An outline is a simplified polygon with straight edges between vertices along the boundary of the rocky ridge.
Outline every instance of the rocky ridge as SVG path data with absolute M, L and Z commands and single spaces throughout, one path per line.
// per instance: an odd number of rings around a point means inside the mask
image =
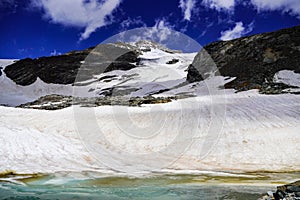
M 6 67 L 4 71 L 7 77 L 14 81 L 18 85 L 26 86 L 35 82 L 39 77 L 44 83 L 65 84 L 72 84 L 77 81 L 84 81 L 92 78 L 93 75 L 116 70 L 129 70 L 138 66 L 140 61 L 138 57 L 144 51 L 148 51 L 152 48 L 157 48 L 169 53 L 179 53 L 180 51 L 169 49 L 158 43 L 147 41 L 140 41 L 132 44 L 119 42 L 106 44 L 101 44 L 96 47 L 92 47 L 85 50 L 77 51 L 72 51 L 62 55 L 47 57 L 43 57 L 34 59 L 28 58 L 20 60 Z M 177 61 L 172 61 L 171 64 Z
M 7 77 L 14 81 L 16 84 L 24 86 L 29 85 L 35 82 L 38 77 L 45 82 L 48 83 L 69 84 L 74 82 L 78 69 L 81 65 L 81 63 L 92 50 L 92 48 L 86 50 L 80 51 L 74 51 L 63 55 L 47 57 L 43 57 L 35 59 L 28 58 L 20 60 L 6 67 L 4 71 Z
M 7 77 L 14 81 L 19 85 L 26 86 L 35 82 L 39 77 L 44 83 L 65 84 L 72 84 L 77 80 L 83 81 L 86 80 L 91 79 L 94 74 L 116 70 L 128 70 L 134 68 L 139 61 L 138 57 L 141 53 L 137 49 L 129 45 L 125 46 L 110 44 L 103 44 L 81 51 L 73 51 L 59 56 L 43 57 L 35 59 L 27 58 L 16 62 L 6 67 L 4 71 Z M 77 76 L 79 71 L 81 69 L 80 77 Z M 88 63 L 84 63 L 87 58 Z
M 123 96 L 95 97 L 86 98 L 82 97 L 77 97 L 57 95 L 48 95 L 42 97 L 35 101 L 17 106 L 23 108 L 27 108 L 45 110 L 57 110 L 69 107 L 73 105 L 79 105 L 82 107 L 93 107 L 109 105 L 117 106 L 140 106 L 143 104 L 154 104 L 167 103 L 181 98 L 185 98 L 185 96 L 159 97 L 148 96 L 142 97 L 136 97 L 124 98 Z
M 291 70 L 296 73 L 300 73 L 300 26 L 289 28 L 269 33 L 265 33 L 237 39 L 229 41 L 220 41 L 209 44 L 197 55 L 193 63 L 188 68 L 187 82 L 195 82 L 200 81 L 215 73 L 211 71 L 212 65 L 215 65 L 222 76 L 236 77 L 236 79 L 226 84 L 224 88 L 232 88 L 238 91 L 243 91 L 253 89 L 258 89 L 261 93 L 268 94 L 278 94 L 282 93 L 284 89 L 291 88 L 288 85 L 275 83 L 273 80 L 275 74 L 281 70 Z

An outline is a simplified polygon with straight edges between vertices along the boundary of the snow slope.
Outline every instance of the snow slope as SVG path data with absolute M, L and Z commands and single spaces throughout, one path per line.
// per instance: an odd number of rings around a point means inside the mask
M 283 83 L 287 85 L 295 87 L 296 88 L 289 88 L 282 91 L 288 92 L 292 92 L 299 93 L 300 91 L 300 74 L 290 70 L 282 70 L 278 72 L 277 72 L 274 77 L 273 80 L 274 82 L 279 83 Z
M 290 70 L 282 70 L 277 73 L 276 73 L 274 78 L 274 82 L 283 83 L 287 84 L 288 85 L 300 87 L 300 74 Z
M 171 88 L 184 82 L 187 72 L 185 72 L 188 66 L 193 60 L 196 54 L 194 53 L 168 53 L 159 49 L 154 48 L 140 56 L 141 60 L 141 65 L 128 71 L 117 70 L 105 73 L 99 75 L 95 75 L 93 79 L 78 83 L 77 85 L 85 85 L 83 86 L 61 85 L 57 84 L 49 84 L 45 83 L 38 78 L 36 82 L 28 86 L 22 86 L 18 85 L 8 78 L 6 76 L 4 72 L 0 78 L 0 104 L 11 106 L 15 106 L 36 100 L 40 97 L 50 94 L 55 94 L 71 96 L 71 95 L 85 97 L 101 96 L 104 91 L 113 87 L 126 90 L 135 89 L 131 92 L 129 92 L 128 96 L 143 96 L 154 93 L 167 88 Z M 12 63 L 14 60 L 0 60 L 0 65 L 4 67 Z M 174 64 L 165 64 L 175 58 L 175 59 L 179 59 L 179 62 Z M 104 79 L 100 81 L 97 81 L 102 78 Z
M 226 94 L 227 102 L 221 96 L 215 97 L 219 104 L 226 103 L 226 113 L 220 133 L 207 135 L 209 126 L 214 116 L 218 116 L 217 110 L 212 111 L 210 101 L 207 96 L 186 99 L 162 105 L 149 105 L 138 108 L 125 108 L 130 115 L 129 121 L 121 116 L 124 110 L 123 106 L 87 108 L 72 107 L 56 111 L 42 111 L 4 107 L 0 107 L 1 114 L 0 119 L 0 171 L 9 170 L 28 173 L 43 172 L 97 170 L 121 169 L 134 171 L 149 169 L 144 164 L 155 167 L 161 162 L 163 169 L 153 168 L 159 171 L 166 169 L 187 170 L 203 170 L 236 172 L 245 171 L 283 171 L 300 170 L 300 134 L 300 96 L 287 94 L 270 96 L 259 95 L 255 90 L 236 94 L 231 92 Z M 176 151 L 166 154 L 160 153 L 174 142 L 181 146 L 186 147 L 183 152 Z M 204 141 L 210 141 L 212 147 L 209 153 L 203 156 L 201 150 Z M 155 130 L 155 135 L 138 135 L 139 127 L 149 131 L 147 127 L 151 127 L 150 131 Z M 96 148 L 109 150 L 113 153 L 108 156 L 103 152 L 92 152 L 90 146 L 97 144 Z M 91 129 L 95 120 L 89 113 L 94 113 L 99 129 Z M 84 124 L 86 131 L 78 133 L 80 124 Z M 74 120 L 75 112 L 80 113 L 81 120 Z M 165 123 L 157 123 L 156 119 L 163 119 Z M 191 138 L 187 133 L 196 133 Z M 97 136 L 100 129 L 103 134 Z M 179 139 L 178 135 L 186 136 Z M 151 107 L 154 112 L 148 112 Z M 158 152 L 153 158 L 153 152 Z M 145 162 L 138 159 L 144 158 Z M 162 106 L 158 110 L 156 106 Z M 149 119 L 153 120 L 154 126 Z M 92 137 L 93 141 L 87 139 Z M 128 155 L 131 157 L 122 157 Z
M 152 48 L 151 51 L 143 52 L 143 55 L 140 56 L 141 61 L 137 67 L 130 70 L 126 71 L 117 70 L 109 72 L 94 76 L 94 79 L 82 82 L 80 84 L 89 83 L 87 91 L 91 89 L 94 91 L 89 94 L 93 96 L 101 94 L 105 90 L 113 87 L 122 90 L 122 89 L 126 90 L 135 89 L 125 96 L 137 97 L 135 96 L 146 96 L 160 91 L 161 90 L 168 89 L 177 86 L 182 83 L 185 82 L 187 73 L 186 70 L 188 66 L 193 60 L 196 54 L 197 53 L 168 53 L 159 49 Z M 76 87 L 74 90 L 76 96 L 84 96 L 83 91 L 81 88 Z M 172 61 L 172 59 L 179 59 L 178 63 L 172 64 L 165 64 L 169 61 Z M 108 76 L 114 77 L 109 79 L 105 79 L 101 81 L 97 81 L 97 80 Z

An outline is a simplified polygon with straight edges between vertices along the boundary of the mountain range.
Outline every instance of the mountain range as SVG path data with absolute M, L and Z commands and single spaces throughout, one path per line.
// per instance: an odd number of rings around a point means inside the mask
M 3 64 L 0 73 L 2 77 L 2 96 L 0 104 L 17 106 L 35 101 L 39 98 L 48 95 L 69 96 L 69 103 L 72 97 L 89 97 L 100 98 L 114 96 L 132 98 L 142 98 L 151 96 L 153 104 L 153 96 L 182 98 L 199 95 L 195 89 L 195 84 L 213 77 L 224 77 L 219 88 L 232 89 L 238 92 L 256 89 L 263 94 L 279 94 L 286 93 L 299 94 L 299 87 L 300 59 L 299 55 L 300 47 L 300 26 L 269 33 L 260 34 L 228 41 L 221 41 L 212 43 L 204 47 L 197 53 L 182 53 L 181 51 L 169 49 L 160 44 L 149 41 L 141 41 L 134 43 L 124 43 L 120 42 L 100 45 L 83 50 L 70 52 L 62 55 L 32 59 L 30 58 L 13 61 Z M 9 94 L 16 100 L 8 99 Z M 169 102 L 168 99 L 159 102 Z M 138 104 L 148 101 L 142 101 Z

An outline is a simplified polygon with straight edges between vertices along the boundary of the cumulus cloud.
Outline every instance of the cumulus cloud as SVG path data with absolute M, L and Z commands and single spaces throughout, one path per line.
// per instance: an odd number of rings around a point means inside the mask
M 79 27 L 85 29 L 81 35 L 80 40 L 86 39 L 97 29 L 111 23 L 108 18 L 117 7 L 118 7 L 122 0 L 104 0 L 100 2 L 97 0 L 50 0 L 32 0 L 31 6 L 36 7 L 42 9 L 45 13 L 45 18 L 50 20 L 52 23 L 61 24 L 65 26 Z
M 221 32 L 221 37 L 218 39 L 225 41 L 231 40 L 234 39 L 239 38 L 248 33 L 252 32 L 252 31 L 254 27 L 254 23 L 249 24 L 247 27 L 244 27 L 243 22 L 236 22 L 235 27 L 231 29 L 224 31 Z
M 193 11 L 195 7 L 195 2 L 196 4 L 195 0 L 180 0 L 179 5 L 179 6 L 181 9 L 184 15 L 184 19 L 188 21 L 192 20 L 191 19 L 191 17 L 192 11 Z
M 203 5 L 212 9 L 216 9 L 218 11 L 230 11 L 234 9 L 235 4 L 235 0 L 203 0 L 202 3 Z
M 135 34 L 131 36 L 130 37 L 130 42 L 135 42 L 143 40 L 147 40 L 154 41 L 161 43 L 162 43 L 170 38 L 169 37 L 174 33 L 172 30 L 173 28 L 166 20 L 162 19 L 161 20 L 157 20 L 154 26 L 143 29 L 141 30 L 144 32 L 135 32 L 139 34 Z
M 299 0 L 251 0 L 247 1 L 237 0 L 202 0 L 202 5 L 211 9 L 214 9 L 218 11 L 232 11 L 237 4 L 247 6 L 254 6 L 257 10 L 258 12 L 265 11 L 279 11 L 286 12 L 292 15 L 294 15 L 300 18 L 300 5 Z
M 154 26 L 153 28 L 152 26 L 152 31 L 150 31 L 150 35 L 152 36 L 153 35 L 159 36 L 159 41 L 161 42 L 165 40 L 171 35 L 172 29 L 172 28 L 166 21 L 162 20 L 161 21 L 157 21 L 155 25 Z
M 120 25 L 122 29 L 122 30 L 126 30 L 132 26 L 146 27 L 146 23 L 140 18 L 142 17 L 132 18 L 128 17 L 130 18 L 125 19 L 127 20 L 122 21 Z
M 290 14 L 295 15 L 299 18 L 300 18 L 300 4 L 299 0 L 251 0 L 251 2 L 259 12 L 262 11 L 272 11 L 277 10 L 290 13 Z

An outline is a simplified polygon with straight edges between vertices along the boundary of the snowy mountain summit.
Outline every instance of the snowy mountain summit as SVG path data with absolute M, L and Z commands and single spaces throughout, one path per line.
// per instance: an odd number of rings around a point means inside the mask
M 140 49 L 143 51 L 148 51 L 152 49 L 159 49 L 168 53 L 183 53 L 181 52 L 183 51 L 179 50 L 170 49 L 163 45 L 156 42 L 151 41 L 147 40 L 142 40 L 137 42 L 131 43 L 131 44 Z

